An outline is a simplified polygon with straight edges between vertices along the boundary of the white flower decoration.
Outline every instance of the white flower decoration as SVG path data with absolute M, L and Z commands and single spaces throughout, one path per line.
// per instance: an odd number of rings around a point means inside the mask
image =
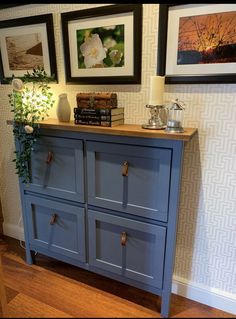
M 24 128 L 26 133 L 28 134 L 32 134 L 34 130 L 33 127 L 29 126 L 30 125 L 25 125 L 25 127 Z
M 21 92 L 23 90 L 24 86 L 24 85 L 21 79 L 14 78 L 12 81 L 12 86 L 14 91 Z
M 98 34 L 92 34 L 92 36 L 85 39 L 85 41 L 80 47 L 81 53 L 82 53 L 84 57 L 84 61 L 86 68 L 90 68 L 97 65 L 103 64 L 103 60 L 106 56 L 106 52 L 102 44 L 102 42 Z

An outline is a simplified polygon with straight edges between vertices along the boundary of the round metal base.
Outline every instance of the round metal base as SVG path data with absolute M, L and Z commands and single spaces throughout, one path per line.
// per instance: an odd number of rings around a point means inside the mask
M 158 130 L 165 129 L 166 127 L 166 125 L 162 125 L 148 124 L 144 124 L 143 123 L 142 128 L 149 129 Z
M 181 127 L 175 127 L 177 128 L 171 127 L 166 127 L 165 130 L 166 132 L 171 133 L 183 133 L 184 131 L 185 130 Z

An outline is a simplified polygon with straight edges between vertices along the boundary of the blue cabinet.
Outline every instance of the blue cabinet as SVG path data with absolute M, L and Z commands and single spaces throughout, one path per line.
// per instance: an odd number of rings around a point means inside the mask
M 83 147 L 83 143 L 81 140 L 77 140 L 53 137 L 43 136 L 36 144 L 32 154 L 30 165 L 31 178 L 31 182 L 28 188 L 35 192 L 80 202 L 84 202 L 84 170 Z
M 32 264 L 34 252 L 38 252 L 83 268 L 109 277 L 159 295 L 162 299 L 161 312 L 162 316 L 168 316 L 169 311 L 175 250 L 182 157 L 184 142 L 179 140 L 110 135 L 105 133 L 99 134 L 93 133 L 93 128 L 84 132 L 49 129 L 40 130 L 41 135 L 35 147 L 29 164 L 31 175 L 31 183 L 26 186 L 21 184 L 21 191 L 27 262 Z
M 89 210 L 88 214 L 89 228 L 89 264 L 108 271 L 158 288 L 162 287 L 164 260 L 165 244 L 166 228 L 161 226 L 154 225 L 108 214 L 97 211 Z
M 85 217 L 84 208 L 62 203 L 58 204 L 56 201 L 33 196 L 26 195 L 25 198 L 27 219 L 29 238 L 29 244 L 31 249 L 42 248 L 48 255 L 55 253 L 61 256 L 65 256 L 85 263 Z
M 150 147 L 98 142 L 87 142 L 88 178 L 88 203 L 102 207 L 149 218 L 162 221 L 167 221 L 168 215 L 168 209 L 171 165 L 172 154 L 171 149 L 155 148 Z

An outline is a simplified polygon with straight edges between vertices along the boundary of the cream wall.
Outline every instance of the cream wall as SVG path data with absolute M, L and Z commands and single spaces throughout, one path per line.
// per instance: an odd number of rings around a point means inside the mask
M 198 127 L 199 133 L 186 146 L 185 151 L 180 203 L 180 209 L 174 277 L 173 291 L 231 312 L 236 312 L 236 297 L 236 151 L 236 84 L 202 85 L 165 85 L 165 99 L 178 98 L 186 102 L 185 126 Z M 75 96 L 77 92 L 88 91 L 106 91 L 117 92 L 119 106 L 125 106 L 125 123 L 145 123 L 150 116 L 145 108 L 148 98 L 150 76 L 156 74 L 158 4 L 143 4 L 143 11 L 142 85 L 109 85 L 99 86 L 65 85 L 63 49 L 60 21 L 60 12 L 73 11 L 96 6 L 92 4 L 32 4 L 12 9 L 5 9 L 0 11 L 0 20 L 36 15 L 53 12 L 59 84 L 51 85 L 56 99 L 61 92 L 67 92 L 71 106 L 75 106 Z M 6 120 L 12 118 L 7 95 L 10 90 L 10 85 L 0 85 L 0 192 L 5 220 L 4 227 L 5 234 L 18 238 L 22 227 L 18 181 L 14 173 L 13 156 L 14 145 L 10 126 L 6 126 Z M 55 106 L 51 113 L 51 117 L 56 117 Z

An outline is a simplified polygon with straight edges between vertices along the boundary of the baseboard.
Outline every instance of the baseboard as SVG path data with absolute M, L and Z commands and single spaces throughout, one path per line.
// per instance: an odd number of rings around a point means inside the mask
M 232 314 L 236 315 L 236 295 L 228 293 L 218 289 L 209 287 L 192 282 L 180 277 L 174 276 L 172 286 L 172 292 L 176 294 L 198 302 L 221 310 Z
M 236 315 L 236 296 L 232 294 L 222 291 L 218 289 L 212 288 L 189 281 L 183 278 L 177 277 L 179 276 L 174 276 L 172 286 L 172 293 L 176 294 L 201 303 L 224 311 Z M 4 235 L 20 240 L 24 240 L 24 231 L 23 227 L 16 225 L 4 222 L 3 225 L 3 231 Z
M 4 222 L 3 225 L 3 234 L 10 237 L 20 240 L 24 241 L 24 231 L 23 227 L 17 225 Z

